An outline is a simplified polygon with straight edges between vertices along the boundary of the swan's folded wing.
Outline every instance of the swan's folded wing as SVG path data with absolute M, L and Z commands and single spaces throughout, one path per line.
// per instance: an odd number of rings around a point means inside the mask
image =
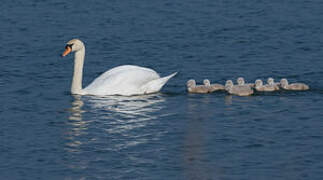
M 90 85 L 83 90 L 88 94 L 97 95 L 136 95 L 145 93 L 141 87 L 148 83 L 161 77 L 154 71 L 150 69 L 134 66 L 125 65 L 127 66 L 122 66 L 114 68 L 106 72 L 93 81 Z
M 147 83 L 140 88 L 143 90 L 145 94 L 154 93 L 160 91 L 161 88 L 166 84 L 168 80 L 175 76 L 178 73 L 176 72 L 168 76 L 153 80 Z

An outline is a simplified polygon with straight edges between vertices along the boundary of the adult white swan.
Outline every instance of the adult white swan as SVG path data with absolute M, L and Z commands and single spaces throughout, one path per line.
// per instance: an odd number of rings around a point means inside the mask
M 71 52 L 75 52 L 74 63 L 74 71 L 71 90 L 71 94 L 88 95 L 97 95 L 101 96 L 108 95 L 123 95 L 128 96 L 133 95 L 148 94 L 158 92 L 166 83 L 169 79 L 176 75 L 176 72 L 168 76 L 161 78 L 154 70 L 147 68 L 131 65 L 124 65 L 113 68 L 107 71 L 98 77 L 84 89 L 82 89 L 82 80 L 83 68 L 85 53 L 85 47 L 82 41 L 78 39 L 73 39 L 68 41 L 63 54 L 62 55 L 63 57 L 67 55 Z

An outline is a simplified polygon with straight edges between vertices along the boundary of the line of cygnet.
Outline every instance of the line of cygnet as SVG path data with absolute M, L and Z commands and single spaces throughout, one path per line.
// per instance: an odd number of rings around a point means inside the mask
M 262 80 L 258 79 L 253 83 L 245 83 L 245 81 L 243 77 L 239 77 L 237 80 L 237 85 L 234 85 L 233 81 L 231 80 L 227 80 L 225 84 L 225 85 L 214 83 L 216 84 L 211 84 L 209 80 L 207 79 L 203 80 L 203 85 L 196 85 L 196 81 L 193 79 L 188 80 L 186 86 L 187 84 L 187 91 L 190 93 L 211 93 L 217 91 L 225 91 L 230 94 L 240 96 L 249 96 L 255 93 L 254 92 L 254 91 L 265 92 L 270 92 L 282 90 L 299 91 L 309 90 L 309 86 L 303 83 L 293 83 L 289 84 L 288 80 L 285 78 L 281 79 L 279 83 L 276 83 L 272 77 L 271 79 L 271 77 L 267 79 L 267 84 L 264 84 Z

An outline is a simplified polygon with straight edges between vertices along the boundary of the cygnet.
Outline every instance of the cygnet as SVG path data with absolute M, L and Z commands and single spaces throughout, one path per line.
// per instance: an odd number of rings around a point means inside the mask
M 208 79 L 204 79 L 206 80 L 203 80 L 204 87 L 205 85 L 209 90 L 209 92 L 212 92 L 221 90 L 225 90 L 225 87 L 223 85 L 219 84 L 211 84 L 209 80 Z
M 279 90 L 279 86 L 277 90 L 277 87 L 275 85 L 271 85 L 269 84 L 263 85 L 263 81 L 259 79 L 258 78 L 255 82 L 255 89 L 258 91 L 266 92 L 270 92 L 274 91 Z
M 286 78 L 282 78 L 284 79 L 281 79 L 280 84 L 281 88 L 287 90 L 293 90 L 298 91 L 296 90 L 300 91 L 305 90 L 309 90 L 309 86 L 303 83 L 295 83 L 289 84 L 287 79 Z
M 187 91 L 190 93 L 209 93 L 209 88 L 203 85 L 196 85 L 196 81 L 193 79 L 189 80 L 188 80 L 186 84 L 187 84 Z
M 274 82 L 274 79 L 270 77 L 267 79 L 267 84 L 271 86 L 274 86 L 276 89 L 277 90 L 281 89 L 279 87 L 280 83 L 278 83 Z
M 252 88 L 256 85 L 252 83 L 245 83 L 245 81 L 243 77 L 239 77 L 238 79 L 237 77 L 237 84 L 240 85 L 247 85 L 251 87 Z
M 233 80 L 227 80 L 225 86 L 225 90 L 230 94 L 241 96 L 249 96 L 253 94 L 255 92 L 249 87 L 251 86 L 245 85 L 234 85 L 232 81 Z

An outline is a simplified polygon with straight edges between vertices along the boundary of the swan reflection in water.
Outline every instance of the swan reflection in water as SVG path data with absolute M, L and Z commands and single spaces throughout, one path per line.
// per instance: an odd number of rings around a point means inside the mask
M 151 95 L 126 97 L 120 96 L 98 97 L 92 96 L 75 96 L 70 108 L 66 132 L 64 133 L 65 145 L 65 150 L 69 155 L 67 166 L 71 169 L 82 171 L 90 166 L 92 160 L 92 164 L 94 159 L 100 161 L 109 161 L 109 153 L 115 154 L 121 150 L 135 148 L 140 144 L 145 144 L 154 141 L 159 141 L 162 135 L 168 131 L 161 131 L 155 128 L 155 119 L 161 116 L 160 110 L 164 108 L 165 104 L 165 98 L 160 94 L 155 94 Z M 128 154 L 127 157 L 128 160 L 144 161 L 145 159 Z
M 163 108 L 164 97 L 159 94 L 153 94 L 154 95 L 124 97 L 122 96 L 97 97 L 93 96 L 74 96 L 74 100 L 70 109 L 69 123 L 71 127 L 67 133 L 68 137 L 67 137 L 70 141 L 67 145 L 70 151 L 79 151 L 78 146 L 85 143 L 88 144 L 93 142 L 100 142 L 103 138 L 106 144 L 106 137 L 109 136 L 113 139 L 119 139 L 116 141 L 110 142 L 109 146 L 105 148 L 111 148 L 111 150 L 118 150 L 146 142 L 150 139 L 145 137 L 157 132 L 151 132 L 147 126 L 152 126 L 155 122 L 151 121 L 161 116 L 156 112 Z M 153 135 L 158 137 L 158 133 Z

